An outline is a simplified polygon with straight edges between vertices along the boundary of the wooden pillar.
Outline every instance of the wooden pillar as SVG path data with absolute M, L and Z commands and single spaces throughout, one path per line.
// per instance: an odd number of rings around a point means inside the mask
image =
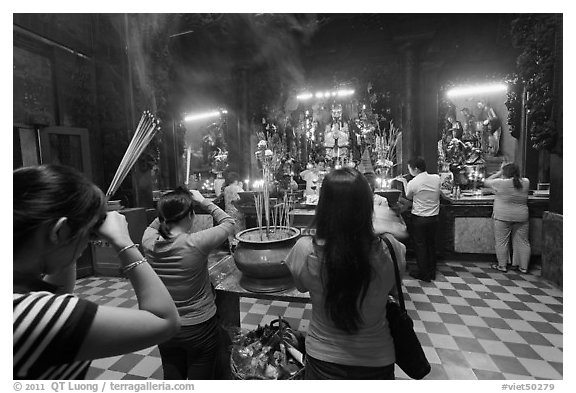
M 248 111 L 249 105 L 249 69 L 246 67 L 238 67 L 234 72 L 233 78 L 236 88 L 233 112 L 229 123 L 227 139 L 229 150 L 229 161 L 235 167 L 242 178 L 250 177 L 250 157 L 248 157 L 250 146 L 250 120 Z
M 525 176 L 526 162 L 526 121 L 527 121 L 525 105 L 526 105 L 526 93 L 524 88 L 522 92 L 521 104 L 520 108 L 521 112 L 520 125 L 519 124 L 520 130 L 516 146 L 515 157 L 515 162 L 520 168 L 523 176 Z
M 538 169 L 538 182 L 545 183 L 550 183 L 550 152 L 546 150 L 539 151 L 538 164 L 539 162 Z
M 135 133 L 138 121 L 135 107 L 134 86 L 133 74 L 132 70 L 133 64 L 131 56 L 131 49 L 129 45 L 129 23 L 128 14 L 124 14 L 124 30 L 125 50 L 127 65 L 127 98 L 126 109 L 128 130 L 127 128 L 128 140 L 129 142 Z M 132 184 L 132 188 L 134 195 L 134 207 L 153 207 L 151 169 L 143 166 L 137 161 L 134 165 L 130 173 Z
M 551 189 L 550 190 L 550 199 L 549 210 L 556 213 L 563 214 L 563 119 L 563 44 L 563 21 L 562 16 L 557 16 L 558 24 L 556 32 L 555 56 L 554 93 L 555 106 L 552 114 L 556 124 L 558 135 L 556 143 L 551 152 L 549 164 L 550 168 L 549 172 Z
M 439 90 L 438 75 L 439 64 L 435 63 L 422 63 L 420 66 L 420 80 L 418 93 L 419 111 L 419 120 L 417 130 L 418 140 L 420 144 L 418 150 L 426 162 L 427 166 L 428 173 L 436 173 L 437 169 L 438 151 L 437 147 L 438 143 L 438 102 L 439 98 L 438 94 Z
M 438 95 L 438 72 L 440 65 L 436 63 L 421 63 L 418 53 L 422 40 L 416 40 L 405 44 L 402 48 L 404 54 L 405 74 L 405 88 L 404 123 L 402 139 L 403 162 L 402 166 L 403 172 L 407 173 L 407 161 L 414 156 L 421 156 L 425 159 L 428 168 L 432 173 L 436 172 L 437 153 Z
M 417 125 L 417 101 L 416 94 L 418 75 L 418 68 L 416 51 L 412 44 L 409 43 L 404 45 L 402 49 L 404 54 L 405 76 L 405 84 L 404 93 L 405 99 L 404 112 L 405 118 L 402 139 L 402 152 L 403 157 L 402 168 L 403 173 L 407 173 L 407 161 L 415 155 L 420 154 L 418 136 L 416 135 Z
M 182 165 L 180 154 L 182 141 L 178 134 L 178 120 L 165 121 L 167 123 L 162 126 L 161 132 L 163 133 L 162 139 L 163 143 L 160 145 L 160 149 L 161 165 L 160 163 L 162 181 L 161 187 L 165 189 L 168 188 L 173 188 L 184 183 L 185 172 L 181 171 Z
M 540 155 L 538 151 L 532 147 L 532 143 L 530 139 L 529 126 L 530 123 L 529 114 L 525 114 L 524 120 L 519 141 L 523 165 L 519 167 L 523 169 L 523 175 L 529 179 L 531 188 L 535 189 L 539 179 L 539 159 Z M 524 104 L 522 108 L 525 108 Z

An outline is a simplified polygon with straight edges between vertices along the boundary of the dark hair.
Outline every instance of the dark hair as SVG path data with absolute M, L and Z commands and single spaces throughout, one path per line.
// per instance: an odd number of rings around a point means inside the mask
M 223 188 L 235 182 L 240 180 L 240 176 L 237 172 L 233 171 L 231 171 L 227 173 L 224 185 L 223 184 Z
M 55 165 L 40 165 L 42 166 L 26 167 L 20 168 L 13 171 L 14 188 L 13 193 L 13 215 L 14 249 L 16 250 L 25 245 L 26 241 L 37 228 L 46 223 L 57 220 L 62 217 L 67 217 L 72 232 L 78 234 L 84 234 L 92 228 L 94 219 L 98 217 L 100 222 L 105 219 L 106 211 L 106 200 L 103 192 L 80 172 L 71 167 Z
M 408 161 L 408 165 L 414 169 L 418 169 L 421 173 L 426 171 L 426 164 L 425 160 L 421 157 L 413 157 Z
M 169 230 L 167 224 L 178 222 L 184 218 L 190 213 L 193 215 L 193 200 L 189 190 L 181 186 L 179 186 L 174 190 L 163 195 L 158 202 L 157 208 L 160 225 L 159 232 L 164 239 L 170 239 L 171 235 Z
M 516 189 L 522 189 L 522 184 L 520 176 L 520 172 L 519 168 L 516 164 L 512 163 L 508 163 L 502 167 L 502 172 L 504 177 L 507 178 L 512 178 L 513 180 L 513 184 Z
M 359 324 L 362 320 L 358 307 L 364 301 L 372 276 L 372 269 L 370 263 L 370 253 L 376 239 L 372 225 L 373 203 L 373 195 L 367 180 L 358 170 L 346 167 L 341 169 L 334 170 L 327 174 L 323 182 L 315 215 L 316 239 L 325 240 L 322 256 L 323 267 L 321 275 L 325 292 L 325 302 L 327 313 L 337 327 L 349 333 L 357 332 Z

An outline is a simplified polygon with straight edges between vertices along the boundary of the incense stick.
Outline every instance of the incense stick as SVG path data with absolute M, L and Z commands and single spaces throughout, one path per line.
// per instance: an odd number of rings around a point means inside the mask
M 111 197 L 117 190 L 137 160 L 153 138 L 159 129 L 159 120 L 147 110 L 142 115 L 135 132 L 121 161 L 106 194 L 107 197 Z
M 264 185 L 264 209 L 266 221 L 266 232 L 267 238 L 269 238 L 270 226 L 270 213 L 269 208 L 270 206 L 268 185 L 269 173 L 267 169 L 268 168 L 265 168 L 264 173 L 264 180 L 265 178 Z
M 273 232 L 276 232 L 277 226 L 277 209 L 278 205 L 276 202 L 274 205 L 273 222 Z

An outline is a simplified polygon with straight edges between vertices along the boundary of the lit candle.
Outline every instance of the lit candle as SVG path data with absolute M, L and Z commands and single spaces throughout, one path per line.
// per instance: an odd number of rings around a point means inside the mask
M 263 189 L 264 181 L 265 180 L 258 180 L 253 183 L 253 189 L 257 191 L 261 190 Z

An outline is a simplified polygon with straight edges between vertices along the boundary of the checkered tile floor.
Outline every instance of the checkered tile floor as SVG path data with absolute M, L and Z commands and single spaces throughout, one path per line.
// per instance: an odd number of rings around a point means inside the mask
M 513 272 L 503 273 L 491 270 L 488 263 L 446 262 L 440 265 L 436 282 L 425 283 L 406 276 L 404 280 L 407 307 L 414 322 L 416 331 L 432 366 L 432 372 L 425 379 L 456 380 L 488 380 L 563 379 L 563 292 L 539 278 L 539 271 L 532 271 L 529 276 Z M 163 379 L 158 349 L 153 347 L 138 352 L 94 361 L 86 378 L 107 380 L 130 379 Z M 311 305 L 241 298 L 241 327 L 250 328 L 267 323 L 281 315 L 294 327 L 306 332 L 311 314 Z M 76 290 L 80 296 L 103 305 L 126 307 L 136 307 L 137 303 L 129 282 L 123 279 L 95 277 L 78 280 Z M 396 379 L 408 378 L 396 367 Z

